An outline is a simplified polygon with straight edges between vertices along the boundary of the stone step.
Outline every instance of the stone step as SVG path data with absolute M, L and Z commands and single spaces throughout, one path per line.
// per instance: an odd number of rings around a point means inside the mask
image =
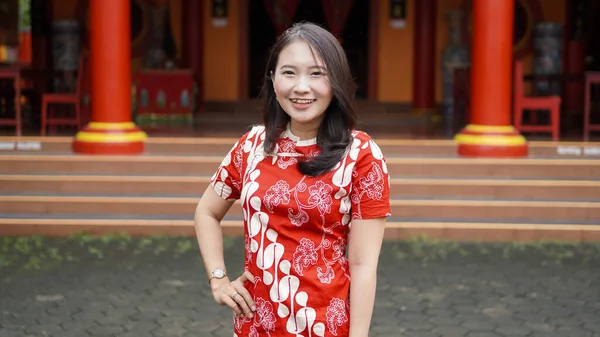
M 600 200 L 600 180 L 529 180 L 507 179 L 450 179 L 391 177 L 391 196 L 399 198 L 422 198 L 487 199 L 562 200 L 577 201 Z M 210 176 L 151 176 L 129 175 L 76 175 L 0 174 L 0 194 L 9 195 L 33 195 L 64 194 L 125 196 L 130 195 L 161 196 L 198 196 L 204 192 L 210 181 Z
M 175 138 L 169 137 L 150 137 L 145 144 L 145 154 L 178 155 L 216 155 L 224 156 L 238 139 L 234 137 L 198 137 L 194 138 L 188 137 Z M 452 157 L 457 155 L 455 142 L 451 140 L 421 139 L 394 139 L 373 137 L 386 156 L 435 156 Z M 68 154 L 72 153 L 72 137 L 0 137 L 0 153 L 37 153 Z M 551 142 L 533 141 L 529 143 L 530 157 L 537 158 L 595 158 L 600 159 L 600 143 L 558 142 Z
M 432 199 L 391 199 L 391 212 L 394 217 L 417 219 L 436 218 L 452 221 L 452 219 L 496 219 L 501 218 L 513 221 L 535 220 L 544 221 L 563 221 L 567 223 L 583 221 L 597 221 L 600 225 L 600 200 L 584 202 L 564 201 L 489 200 Z M 100 214 L 125 215 L 136 214 L 146 216 L 172 216 L 189 217 L 193 216 L 199 197 L 128 197 L 106 196 L 84 196 L 30 195 L 12 196 L 0 196 L 0 213 L 11 214 L 29 213 L 34 214 Z M 242 219 L 241 205 L 237 201 L 227 214 L 231 217 Z
M 406 239 L 417 236 L 426 236 L 432 238 L 465 241 L 561 241 L 584 242 L 600 241 L 600 225 L 532 222 L 507 222 L 503 221 L 477 222 L 404 221 L 400 219 L 394 219 L 386 223 L 385 239 Z M 16 217 L 9 217 L 0 215 L 0 236 L 42 235 L 51 236 L 67 236 L 79 233 L 86 233 L 94 235 L 124 233 L 135 236 L 158 235 L 195 236 L 193 221 L 189 219 L 181 219 L 165 218 L 161 219 L 112 217 L 44 217 L 23 215 Z M 239 236 L 243 234 L 243 222 L 238 220 L 224 220 L 221 227 L 225 236 Z
M 391 176 L 430 178 L 504 178 L 527 179 L 561 179 L 598 180 L 600 176 L 600 160 L 580 159 L 563 160 L 559 159 L 534 159 L 476 158 L 472 159 L 462 158 L 428 158 L 392 157 L 387 159 L 388 169 Z M 222 160 L 222 156 L 139 156 L 35 155 L 5 154 L 0 156 L 0 174 L 41 174 L 51 172 L 55 174 L 111 174 L 164 175 L 189 175 L 193 176 L 212 175 Z
M 388 167 L 392 180 L 392 217 L 388 222 L 387 238 L 402 238 L 419 235 L 459 240 L 600 240 L 600 159 L 597 144 L 536 142 L 530 144 L 530 159 L 457 158 L 455 143 L 447 140 L 416 140 L 376 139 L 388 159 Z M 92 156 L 76 155 L 71 152 L 72 138 L 49 137 L 35 138 L 0 137 L 0 235 L 32 234 L 59 235 L 87 231 L 94 233 L 125 231 L 131 234 L 174 234 L 193 235 L 192 218 L 196 204 L 226 152 L 230 149 L 236 138 L 149 138 L 144 155 L 132 156 Z M 223 227 L 226 235 L 240 235 L 242 230 L 241 212 L 239 202 L 230 211 Z M 14 149 L 4 145 L 13 140 Z

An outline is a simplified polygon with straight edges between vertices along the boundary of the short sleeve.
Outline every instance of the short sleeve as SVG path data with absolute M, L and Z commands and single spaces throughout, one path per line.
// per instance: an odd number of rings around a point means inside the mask
M 246 136 L 245 134 L 232 148 L 222 161 L 220 165 L 211 179 L 211 185 L 217 194 L 226 200 L 236 200 L 240 198 L 242 186 L 242 176 L 243 150 L 243 146 Z
M 390 180 L 386 162 L 382 152 L 378 146 L 371 138 L 366 139 L 360 139 L 358 145 L 360 149 L 355 164 L 352 176 L 352 190 L 350 196 L 352 204 L 352 219 L 370 219 L 374 218 L 387 217 L 391 215 L 390 204 Z

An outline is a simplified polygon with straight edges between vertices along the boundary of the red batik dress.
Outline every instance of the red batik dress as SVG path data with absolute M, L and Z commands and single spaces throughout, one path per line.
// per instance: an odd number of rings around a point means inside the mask
M 329 172 L 317 177 L 304 176 L 297 169 L 298 157 L 315 157 L 320 152 L 315 140 L 301 141 L 288 130 L 282 133 L 276 149 L 277 156 L 266 156 L 263 150 L 264 127 L 258 125 L 242 137 L 224 159 L 212 179 L 212 187 L 223 199 L 240 199 L 243 211 L 245 230 L 245 268 L 255 276 L 255 286 L 249 282 L 245 285 L 256 303 L 257 308 L 254 318 L 238 317 L 234 319 L 234 337 L 319 336 L 349 336 L 349 306 L 350 275 L 346 252 L 351 220 L 385 217 L 390 215 L 389 192 L 389 177 L 385 160 L 380 149 L 365 132 L 354 131 L 351 148 L 337 166 Z

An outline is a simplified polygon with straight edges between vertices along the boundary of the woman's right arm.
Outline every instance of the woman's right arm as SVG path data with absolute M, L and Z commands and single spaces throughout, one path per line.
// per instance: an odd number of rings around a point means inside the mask
M 220 222 L 233 204 L 235 200 L 225 200 L 217 195 L 212 187 L 213 186 L 209 186 L 204 193 L 196 208 L 194 221 L 196 234 L 201 254 L 202 255 L 207 274 L 207 279 L 210 278 L 212 271 L 218 268 L 225 270 L 223 251 L 223 240 Z
M 214 190 L 212 186 L 209 186 L 204 193 L 196 208 L 194 220 L 196 235 L 207 274 L 207 281 L 211 276 L 212 271 L 218 268 L 227 270 L 224 262 L 223 241 L 223 237 L 220 223 L 223 218 L 234 202 L 234 200 L 226 200 L 220 197 Z M 248 271 L 241 276 L 232 282 L 227 276 L 220 279 L 213 278 L 210 282 L 211 289 L 216 302 L 223 305 L 227 305 L 233 309 L 238 315 L 245 314 L 249 317 L 253 317 L 254 303 L 250 295 L 243 285 L 246 280 L 254 282 L 254 278 Z

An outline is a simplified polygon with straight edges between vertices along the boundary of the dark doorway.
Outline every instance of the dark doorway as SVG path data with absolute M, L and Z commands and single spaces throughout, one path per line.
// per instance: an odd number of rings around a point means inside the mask
M 251 98 L 257 97 L 259 93 L 264 80 L 265 69 L 271 47 L 275 41 L 276 31 L 272 23 L 264 4 L 263 0 L 250 0 L 248 12 L 249 17 L 248 22 L 248 40 L 249 60 L 248 64 L 249 76 L 248 80 L 249 86 L 249 94 Z
M 353 0 L 353 6 L 349 13 L 341 39 L 350 63 L 351 68 L 358 87 L 357 98 L 366 98 L 367 94 L 369 57 L 368 53 L 369 17 L 369 0 Z M 270 52 L 269 48 L 274 44 L 276 37 L 276 32 L 262 0 L 249 0 L 249 27 L 248 31 L 249 37 L 248 43 L 249 47 L 249 94 L 251 98 L 257 97 L 264 80 L 266 63 Z M 308 21 L 327 27 L 320 0 L 302 0 L 299 4 L 293 22 Z
M 589 16 L 584 25 L 585 27 L 587 38 L 587 52 L 586 59 L 587 63 L 586 70 L 591 71 L 600 71 L 600 0 L 588 0 L 587 12 Z

